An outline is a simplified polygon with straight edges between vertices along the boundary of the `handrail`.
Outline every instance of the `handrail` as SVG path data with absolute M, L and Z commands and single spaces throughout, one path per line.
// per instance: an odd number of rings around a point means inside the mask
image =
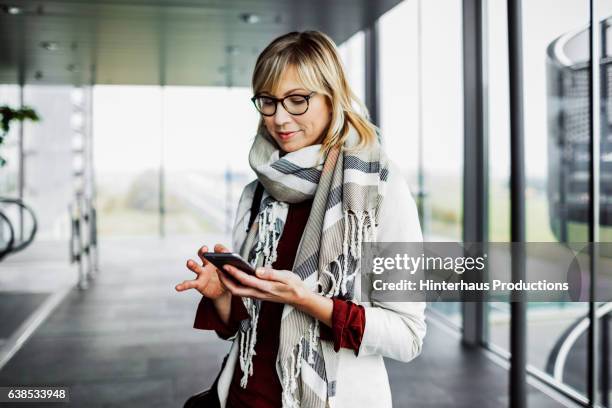
M 2 216 L 8 223 L 9 227 L 12 232 L 12 238 L 10 246 L 0 253 L 0 260 L 9 255 L 20 251 L 24 249 L 32 243 L 37 233 L 38 223 L 36 216 L 32 208 L 25 204 L 22 199 L 14 198 L 0 197 L 0 203 L 12 204 L 18 206 L 20 210 L 25 210 L 30 216 L 32 220 L 32 226 L 29 235 L 25 240 L 19 241 L 15 240 L 15 230 L 13 224 L 8 217 L 1 211 Z
M 584 316 L 576 320 L 558 339 L 551 351 L 546 366 L 546 371 L 553 376 L 554 379 L 563 383 L 563 374 L 568 355 L 574 345 L 578 339 L 589 328 L 589 318 L 586 313 Z M 598 307 L 596 313 L 596 317 L 598 321 L 608 314 L 612 312 L 612 302 L 606 302 Z
M 29 235 L 27 239 L 18 243 L 13 246 L 11 253 L 14 253 L 22 250 L 28 246 L 34 239 L 37 232 L 38 224 L 37 219 L 33 210 L 20 199 L 12 198 L 4 198 L 0 197 L 0 203 L 5 203 L 14 204 L 18 206 L 24 210 L 29 213 L 32 219 L 32 227 Z
M 9 218 L 1 211 L 0 212 L 0 219 L 4 220 L 7 226 L 8 226 L 9 234 L 9 238 L 7 246 L 4 249 L 0 250 L 0 261 L 6 256 L 11 253 L 14 243 L 14 239 L 15 235 L 13 226 Z

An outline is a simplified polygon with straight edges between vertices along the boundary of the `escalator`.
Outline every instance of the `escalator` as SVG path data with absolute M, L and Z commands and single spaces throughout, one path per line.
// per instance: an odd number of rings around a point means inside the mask
M 34 211 L 20 199 L 0 197 L 0 262 L 8 256 L 23 250 L 32 243 L 36 235 L 38 223 Z

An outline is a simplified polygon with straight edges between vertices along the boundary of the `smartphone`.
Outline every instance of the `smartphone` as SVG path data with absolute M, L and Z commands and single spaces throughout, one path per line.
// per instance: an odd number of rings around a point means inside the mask
M 223 268 L 224 265 L 228 264 L 237 268 L 251 275 L 255 275 L 255 271 L 253 267 L 249 265 L 247 261 L 238 254 L 236 253 L 225 253 L 207 252 L 202 255 L 220 270 L 226 272 Z

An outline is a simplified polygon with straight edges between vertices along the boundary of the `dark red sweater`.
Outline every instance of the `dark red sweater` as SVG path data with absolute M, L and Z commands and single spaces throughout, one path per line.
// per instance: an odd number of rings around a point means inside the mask
M 281 397 L 282 389 L 275 366 L 279 343 L 280 326 L 283 304 L 263 301 L 258 321 L 257 338 L 253 360 L 253 375 L 249 378 L 246 390 L 239 386 L 243 373 L 237 360 L 228 396 L 227 408 L 276 408 L 282 406 Z M 365 311 L 363 307 L 341 299 L 333 299 L 332 328 L 320 324 L 321 339 L 333 341 L 336 352 L 342 347 L 352 349 L 358 353 L 365 326 Z M 312 199 L 304 202 L 290 205 L 284 229 L 277 248 L 277 259 L 273 265 L 274 269 L 291 271 L 299 242 L 310 212 Z M 229 321 L 227 325 L 221 321 L 212 302 L 207 298 L 203 297 L 198 307 L 193 328 L 215 330 L 220 337 L 227 339 L 235 334 L 241 320 L 250 318 L 240 298 L 233 296 Z

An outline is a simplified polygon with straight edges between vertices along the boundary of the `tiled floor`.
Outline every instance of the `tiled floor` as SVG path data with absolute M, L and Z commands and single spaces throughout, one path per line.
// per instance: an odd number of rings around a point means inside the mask
M 16 292 L 0 292 L 0 323 L 0 339 L 7 339 L 14 331 L 18 329 L 19 325 L 29 317 L 44 301 L 50 295 L 47 293 Z
M 90 408 L 131 407 L 179 407 L 189 395 L 209 386 L 217 373 L 229 343 L 218 339 L 213 333 L 192 329 L 196 305 L 200 297 L 198 293 L 178 293 L 173 290 L 175 284 L 194 275 L 183 266 L 188 257 L 194 258 L 198 247 L 205 243 L 199 238 L 165 239 L 104 240 L 101 247 L 101 273 L 88 291 L 72 290 L 55 311 L 0 373 L 0 385 L 58 385 L 70 387 L 72 406 Z M 423 354 L 410 364 L 387 361 L 395 407 L 507 407 L 507 372 L 477 351 L 464 349 L 454 337 L 436 325 L 430 324 Z M 532 400 L 538 400 L 537 407 L 561 406 L 533 389 Z M 223 237 L 213 238 L 206 243 L 223 242 Z M 18 404 L 23 408 L 29 404 Z

